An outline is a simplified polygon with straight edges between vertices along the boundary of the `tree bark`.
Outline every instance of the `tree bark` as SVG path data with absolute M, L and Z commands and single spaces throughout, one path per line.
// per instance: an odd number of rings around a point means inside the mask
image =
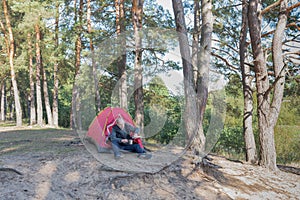
M 10 67 L 11 77 L 13 88 L 14 97 L 16 113 L 16 126 L 22 126 L 22 111 L 20 101 L 19 92 L 17 82 L 15 77 L 14 60 L 14 52 L 15 48 L 14 43 L 14 38 L 10 21 L 7 7 L 6 0 L 3 0 L 3 6 L 4 16 L 6 20 L 6 25 L 8 30 L 9 36 L 9 45 L 10 43 L 9 52 L 9 59 Z
M 200 5 L 199 0 L 194 0 L 194 28 L 193 33 L 192 52 L 192 58 L 193 74 L 193 78 L 195 87 L 196 87 L 198 70 L 198 56 L 199 52 L 200 36 L 201 29 L 200 28 L 200 16 L 201 14 L 200 9 Z
M 76 32 L 75 53 L 75 71 L 73 88 L 72 93 L 71 123 L 71 128 L 73 129 L 77 129 L 81 130 L 82 129 L 80 109 L 79 89 L 77 85 L 76 84 L 76 80 L 79 75 L 80 72 L 81 58 L 82 41 L 81 37 L 82 31 L 82 27 L 81 22 L 82 24 L 83 8 L 83 0 L 80 0 L 78 13 L 79 21 L 77 21 L 77 15 L 76 0 L 74 0 L 75 18 L 76 27 L 75 28 Z
M 284 78 L 285 74 L 282 53 L 282 40 L 287 19 L 286 4 L 287 4 L 286 0 L 281 1 L 280 6 L 279 20 L 274 34 L 272 50 L 273 52 L 273 63 L 275 78 L 274 84 L 270 88 L 266 63 L 261 44 L 261 40 L 260 5 L 258 0 L 251 0 L 249 6 L 249 15 L 248 13 L 251 42 L 254 60 L 254 65 L 255 71 L 257 92 L 258 112 L 259 132 L 261 149 L 260 147 L 260 155 L 259 164 L 262 166 L 274 171 L 278 170 L 276 163 L 276 154 L 274 136 L 274 128 L 276 124 L 280 110 L 282 99 L 285 80 Z M 272 102 L 270 96 L 271 91 L 274 87 Z
M 89 40 L 90 48 L 92 56 L 92 67 L 94 84 L 95 94 L 95 99 L 96 111 L 97 113 L 100 112 L 101 108 L 101 100 L 98 83 L 99 83 L 97 73 L 96 65 L 94 57 L 95 55 L 94 50 L 92 30 L 91 21 L 91 0 L 88 0 L 87 3 L 87 23 L 89 36 Z
M 46 107 L 47 121 L 49 126 L 53 126 L 53 119 L 52 112 L 49 99 L 48 86 L 47 82 L 47 78 L 46 71 L 41 61 L 42 72 L 43 74 L 43 85 L 44 97 L 45 109 Z
M 287 0 L 282 0 L 280 6 L 280 11 L 278 19 L 278 23 L 274 34 L 273 41 L 272 51 L 273 55 L 273 64 L 274 70 L 275 80 L 274 92 L 271 107 L 271 113 L 270 113 L 272 117 L 271 122 L 271 124 L 274 128 L 278 119 L 282 102 L 283 95 L 285 82 L 285 77 L 286 71 L 284 67 L 283 56 L 282 45 L 282 41 L 284 37 L 284 34 L 285 28 L 287 24 Z
M 4 49 L 6 49 L 7 57 L 9 57 L 10 48 L 9 39 L 7 35 L 7 33 L 3 23 L 1 19 L 0 21 L 0 25 L 3 32 L 3 36 L 5 43 L 6 48 Z
M 256 163 L 257 159 L 255 139 L 254 137 L 253 130 L 252 122 L 253 118 L 253 92 L 251 86 L 251 82 L 252 78 L 250 68 L 250 66 L 245 64 L 245 57 L 247 50 L 247 46 L 246 42 L 248 29 L 248 21 L 247 17 L 248 11 L 248 5 L 247 0 L 243 0 L 242 13 L 242 25 L 240 39 L 240 46 L 239 50 L 240 56 L 240 66 L 242 74 L 244 105 L 243 128 L 244 133 L 244 137 L 246 152 L 246 161 L 252 163 L 252 164 Z
M 0 119 L 1 121 L 5 121 L 6 119 L 6 108 L 5 110 L 6 106 L 6 94 L 5 90 L 6 88 L 5 79 L 2 83 L 1 88 L 1 106 L 0 111 L 1 115 Z
M 43 126 L 43 108 L 42 101 L 41 82 L 41 63 L 40 44 L 40 29 L 38 24 L 35 25 L 36 41 L 36 80 L 36 86 L 37 112 L 37 123 L 39 126 Z
M 193 62 L 197 67 L 197 72 L 194 73 L 187 35 L 187 31 L 185 22 L 183 5 L 181 0 L 172 0 L 174 13 L 175 13 L 176 29 L 178 33 L 180 51 L 182 59 L 184 80 L 185 102 L 184 121 L 188 142 L 195 155 L 204 156 L 206 140 L 203 129 L 203 119 L 208 96 L 209 69 L 210 63 L 212 29 L 212 5 L 210 0 L 201 0 L 201 13 L 202 25 L 201 32 L 200 47 L 195 46 L 197 39 L 194 41 Z M 197 54 L 197 62 L 195 62 L 195 54 Z M 198 76 L 194 80 L 194 74 Z M 197 16 L 197 11 L 194 12 Z
M 144 123 L 144 112 L 143 91 L 143 78 L 142 74 L 143 70 L 142 65 L 142 39 L 140 35 L 142 28 L 142 24 L 143 4 L 143 0 L 133 0 L 132 7 L 132 19 L 134 28 L 135 46 L 135 51 L 134 72 L 134 85 L 135 93 L 134 91 L 135 113 L 135 120 L 136 124 L 140 127 L 141 132 L 143 135 Z
M 188 40 L 186 25 L 184 17 L 184 12 L 183 5 L 181 0 L 172 0 L 173 8 L 175 15 L 176 28 L 178 35 L 179 44 L 180 52 L 182 59 L 183 70 L 184 82 L 185 102 L 184 113 L 184 117 L 183 117 L 187 139 L 187 144 L 189 147 L 192 143 L 197 129 L 198 121 L 198 117 L 199 117 L 197 108 L 196 103 L 196 95 L 194 82 L 193 75 L 193 67 L 191 61 L 191 55 Z M 192 149 L 195 148 L 191 146 Z
M 5 83 L 6 78 L 5 77 L 2 81 L 1 90 L 1 111 L 0 109 L 1 116 L 0 120 L 3 121 L 7 120 L 6 119 L 6 81 Z M 9 57 L 10 47 L 9 41 L 6 30 L 2 21 L 0 19 L 0 25 L 3 32 L 4 42 L 5 40 L 5 46 L 7 57 Z
M 197 107 L 199 111 L 199 117 L 198 122 L 199 124 L 193 146 L 199 147 L 200 152 L 204 152 L 205 148 L 206 139 L 204 134 L 202 125 L 206 106 L 208 97 L 209 72 L 210 63 L 211 45 L 213 26 L 212 5 L 211 0 L 201 0 L 201 12 L 202 24 L 201 33 L 200 48 L 198 64 L 197 85 L 196 83 L 197 97 Z
M 12 102 L 9 104 L 9 120 L 13 120 L 14 118 L 14 114 L 15 106 L 11 97 L 12 97 L 13 92 L 13 88 L 11 86 L 10 89 L 10 94 L 9 95 L 10 97 L 8 102 Z
M 117 61 L 118 71 L 119 81 L 118 79 L 119 89 L 119 101 L 120 107 L 126 110 L 128 109 L 128 105 L 127 94 L 128 96 L 127 89 L 127 83 L 126 62 L 126 58 L 127 60 L 126 53 L 126 41 L 124 38 L 120 43 L 120 47 L 121 47 L 123 52 L 122 53 L 121 57 L 119 57 Z M 125 22 L 126 18 L 125 17 L 124 0 L 115 0 L 116 16 L 116 31 L 118 36 L 122 34 L 125 30 Z
M 59 81 L 58 76 L 59 64 L 59 60 L 56 60 L 54 64 L 53 77 L 54 82 L 53 93 L 53 101 L 52 105 L 53 113 L 53 123 L 54 127 L 58 127 L 58 97 Z M 58 52 L 59 44 L 59 40 L 58 36 L 59 30 L 59 3 L 57 0 L 56 5 L 55 24 L 55 35 L 54 37 L 56 50 L 55 57 L 58 58 L 59 56 L 57 50 Z
M 29 98 L 30 102 L 30 125 L 32 125 L 36 124 L 36 117 L 35 100 L 35 94 L 34 83 L 33 74 L 34 76 L 33 63 L 32 47 L 31 38 L 31 34 L 29 33 L 27 34 L 28 46 L 29 64 L 29 74 L 30 90 L 30 94 Z

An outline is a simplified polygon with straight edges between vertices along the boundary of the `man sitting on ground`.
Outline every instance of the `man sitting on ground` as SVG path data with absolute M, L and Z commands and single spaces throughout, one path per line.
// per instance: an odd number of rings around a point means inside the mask
M 116 121 L 116 125 L 113 126 L 111 135 L 109 137 L 112 144 L 112 150 L 113 148 L 115 158 L 118 159 L 122 157 L 120 151 L 120 149 L 138 153 L 140 158 L 148 158 L 149 156 L 150 155 L 146 155 L 146 153 L 145 149 L 141 147 L 142 145 L 134 143 L 132 143 L 134 137 L 130 136 L 130 133 L 134 133 L 134 135 L 137 135 L 139 131 L 139 128 L 133 126 L 125 122 L 123 118 L 119 117 Z

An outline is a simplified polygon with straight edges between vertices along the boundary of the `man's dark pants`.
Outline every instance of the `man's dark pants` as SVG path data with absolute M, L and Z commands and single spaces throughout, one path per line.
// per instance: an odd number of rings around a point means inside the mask
M 112 144 L 112 148 L 114 152 L 115 157 L 120 155 L 120 149 L 133 152 L 141 153 L 145 153 L 145 150 L 142 148 L 141 148 L 139 144 L 131 144 L 133 145 L 125 144 L 121 144 L 116 141 L 113 141 Z

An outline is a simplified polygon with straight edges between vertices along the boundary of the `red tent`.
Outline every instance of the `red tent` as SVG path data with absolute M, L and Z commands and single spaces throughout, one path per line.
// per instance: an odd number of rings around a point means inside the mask
M 124 120 L 126 122 L 134 126 L 134 123 L 131 117 L 126 111 L 121 108 L 115 107 L 107 107 L 98 114 L 93 121 L 89 127 L 87 134 L 87 137 L 89 137 L 93 139 L 96 144 L 100 146 L 100 148 L 111 148 L 111 145 L 107 141 L 109 134 L 111 133 L 112 127 L 116 123 L 116 119 L 121 116 Z M 141 140 L 137 142 L 141 145 Z

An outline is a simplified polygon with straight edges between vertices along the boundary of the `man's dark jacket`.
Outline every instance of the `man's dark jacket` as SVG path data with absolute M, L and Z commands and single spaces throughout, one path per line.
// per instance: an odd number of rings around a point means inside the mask
M 119 143 L 121 143 L 121 140 L 124 139 L 132 139 L 132 136 L 131 138 L 130 133 L 137 133 L 139 132 L 139 128 L 129 125 L 131 124 L 125 123 L 124 130 L 120 129 L 121 128 L 117 125 L 114 125 L 112 129 L 112 133 L 111 133 L 110 137 L 109 137 L 112 142 L 117 141 Z

